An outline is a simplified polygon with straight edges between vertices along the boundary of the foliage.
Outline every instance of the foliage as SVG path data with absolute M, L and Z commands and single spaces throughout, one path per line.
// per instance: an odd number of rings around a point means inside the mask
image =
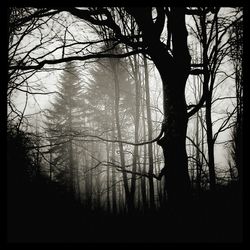
M 11 183 L 15 183 L 15 181 L 20 182 L 30 182 L 36 175 L 36 166 L 34 157 L 35 149 L 35 140 L 31 136 L 26 134 L 24 131 L 18 130 L 16 126 L 10 123 L 7 129 L 7 153 L 8 175 L 8 179 Z

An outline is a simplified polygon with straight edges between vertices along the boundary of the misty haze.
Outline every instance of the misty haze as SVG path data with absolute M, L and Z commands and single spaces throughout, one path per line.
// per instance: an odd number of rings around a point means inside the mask
M 10 7 L 8 11 L 9 48 L 8 52 L 7 117 L 7 230 L 8 242 L 79 242 L 86 243 L 117 242 L 163 243 L 196 242 L 242 242 L 242 237 L 243 135 L 243 77 L 242 66 L 243 44 L 243 7 L 143 7 L 139 8 L 125 7 L 24 8 Z

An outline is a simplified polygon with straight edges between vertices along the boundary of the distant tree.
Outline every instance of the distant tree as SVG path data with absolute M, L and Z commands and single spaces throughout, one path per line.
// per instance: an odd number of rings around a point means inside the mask
M 133 123 L 132 122 L 135 118 L 134 108 L 133 107 L 135 102 L 134 93 L 134 85 L 126 69 L 126 62 L 118 59 L 99 59 L 97 62 L 96 67 L 90 71 L 92 78 L 86 92 L 86 96 L 85 96 L 90 115 L 90 119 L 94 121 L 97 125 L 99 132 L 105 132 L 107 138 L 114 139 L 116 138 L 121 141 L 121 134 L 129 129 Z M 115 145 L 112 143 L 111 155 L 107 151 L 108 156 L 110 155 L 110 159 L 113 163 L 112 172 L 112 188 L 113 202 L 116 202 L 115 179 L 116 179 L 114 170 L 116 157 L 115 156 Z M 131 190 L 129 190 L 129 184 L 126 180 L 127 173 L 123 172 L 123 180 L 126 186 L 125 190 L 127 190 L 125 193 L 128 197 L 128 206 L 133 207 L 133 195 L 131 195 Z M 124 149 L 120 142 L 119 145 L 119 152 L 121 163 L 121 167 L 125 165 L 126 160 L 124 156 Z M 109 167 L 107 167 L 107 176 L 109 176 Z M 106 147 L 106 151 L 110 149 L 110 147 Z M 107 186 L 107 191 L 109 194 L 109 189 Z M 106 162 L 110 162 L 108 158 Z M 134 187 L 132 191 L 134 194 Z M 106 197 L 109 197 L 108 193 Z M 115 210 L 116 205 L 114 205 Z
M 54 170 L 58 179 L 61 181 L 66 183 L 69 189 L 73 192 L 75 189 L 76 170 L 75 153 L 73 142 L 73 137 L 76 132 L 79 132 L 81 125 L 81 114 L 79 105 L 81 94 L 80 96 L 81 88 L 80 81 L 77 70 L 73 62 L 68 62 L 65 67 L 59 81 L 58 90 L 58 94 L 52 104 L 51 108 L 47 110 L 46 119 L 47 131 L 50 137 L 50 142 L 53 146 L 49 149 L 53 154 L 53 165 L 56 166 L 58 171 Z

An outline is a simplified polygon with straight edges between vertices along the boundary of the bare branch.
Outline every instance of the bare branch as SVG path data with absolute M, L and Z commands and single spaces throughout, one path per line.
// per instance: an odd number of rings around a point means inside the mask
M 137 172 L 128 170 L 121 169 L 121 167 L 116 167 L 117 169 L 117 171 L 129 173 L 137 175 L 142 176 L 149 178 L 153 177 L 154 178 L 158 180 L 160 180 L 159 177 L 154 174 L 146 173 Z
M 117 143 L 122 143 L 131 145 L 136 146 L 140 146 L 156 142 L 162 137 L 163 133 L 163 129 L 162 128 L 158 136 L 154 139 L 149 141 L 138 143 L 129 142 L 127 141 L 115 140 L 103 138 L 97 135 L 90 135 L 74 134 L 78 136 L 89 137 L 96 138 L 103 141 Z
M 234 108 L 234 109 L 227 118 L 228 119 L 224 120 L 222 124 L 218 130 L 214 135 L 213 141 L 215 142 L 219 134 L 219 133 L 224 131 L 226 126 L 230 120 L 231 118 L 235 113 L 237 109 L 237 107 Z
M 204 160 L 206 161 L 207 165 L 209 165 L 205 155 L 204 154 L 192 139 L 188 136 L 185 137 L 189 140 L 190 140 L 193 145 L 197 150 L 198 148 L 198 150 L 201 154 Z
M 204 74 L 204 70 L 200 69 L 195 69 L 190 71 L 190 75 L 197 75 Z
M 44 65 L 48 64 L 52 65 L 65 62 L 74 61 L 83 61 L 96 58 L 122 58 L 126 57 L 139 53 L 144 53 L 145 51 L 141 49 L 140 49 L 126 53 L 120 54 L 92 54 L 84 56 L 74 56 L 70 57 L 51 60 L 46 60 L 42 61 L 36 65 L 29 65 L 31 66 L 26 65 L 10 66 L 9 69 L 17 69 L 24 70 L 37 69 L 41 69 Z

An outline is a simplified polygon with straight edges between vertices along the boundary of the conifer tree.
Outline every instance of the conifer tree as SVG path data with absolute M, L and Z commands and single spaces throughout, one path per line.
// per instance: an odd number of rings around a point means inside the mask
M 46 122 L 48 133 L 50 135 L 51 151 L 53 155 L 52 165 L 54 166 L 55 177 L 67 186 L 70 191 L 74 192 L 75 188 L 75 179 L 77 179 L 75 175 L 76 171 L 75 150 L 73 135 L 80 130 L 81 126 L 80 96 L 81 92 L 80 80 L 78 72 L 73 62 L 68 62 L 65 66 L 64 70 L 60 77 L 58 88 L 58 93 L 52 105 L 51 109 L 47 109 Z

